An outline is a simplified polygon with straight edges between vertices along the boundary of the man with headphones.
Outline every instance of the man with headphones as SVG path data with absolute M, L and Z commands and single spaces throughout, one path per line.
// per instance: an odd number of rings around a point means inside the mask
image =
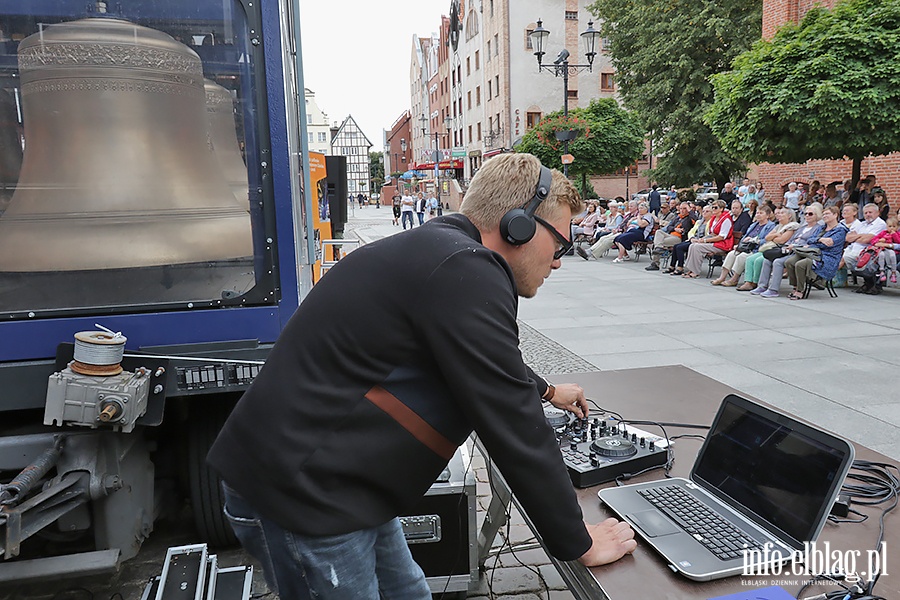
M 582 417 L 589 410 L 582 389 L 575 384 L 549 385 L 522 362 L 516 319 L 518 297 L 532 297 L 572 244 L 567 235 L 571 218 L 583 205 L 570 181 L 529 154 L 505 154 L 487 160 L 471 183 L 460 213 L 436 218 L 422 227 L 365 245 L 340 261 L 311 291 L 283 331 L 259 375 L 233 411 L 208 456 L 224 480 L 225 512 L 244 547 L 261 562 L 268 583 L 284 599 L 431 598 L 424 574 L 411 558 L 397 517 L 425 493 L 457 449 L 474 430 L 555 557 L 593 566 L 615 561 L 636 547 L 630 526 L 611 518 L 598 525 L 585 524 L 552 430 L 544 417 L 541 398 Z M 441 319 L 419 319 L 422 305 Z M 366 310 L 345 310 L 362 298 Z

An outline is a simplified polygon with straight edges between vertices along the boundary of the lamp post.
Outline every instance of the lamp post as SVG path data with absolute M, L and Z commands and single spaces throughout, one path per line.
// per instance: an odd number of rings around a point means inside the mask
M 437 189 L 437 197 L 440 198 L 439 176 L 440 172 L 439 164 L 440 160 L 440 154 L 438 137 L 442 135 L 450 135 L 447 133 L 443 134 L 437 131 L 435 131 L 430 134 L 434 136 L 434 144 L 432 156 L 434 160 L 434 173 L 435 185 Z M 421 123 L 421 128 L 424 136 L 428 137 L 428 119 L 425 115 L 421 115 L 419 119 Z M 453 119 L 449 116 L 444 119 L 445 126 L 449 131 L 452 126 Z
M 580 34 L 588 64 L 569 64 L 570 52 L 563 48 L 552 65 L 542 65 L 542 58 L 545 53 L 544 44 L 551 32 L 542 27 L 542 20 L 538 19 L 536 30 L 531 32 L 530 36 L 535 55 L 538 61 L 539 71 L 546 70 L 554 73 L 556 77 L 563 76 L 564 90 L 564 100 L 563 104 L 564 118 L 568 119 L 568 83 L 570 74 L 576 74 L 585 69 L 592 72 L 592 63 L 597 53 L 596 46 L 602 34 L 593 28 L 593 21 L 589 21 L 587 29 Z M 569 142 L 573 137 L 570 131 L 557 132 L 557 139 L 564 142 L 564 154 L 568 154 Z M 563 163 L 564 175 L 568 176 L 568 164 Z

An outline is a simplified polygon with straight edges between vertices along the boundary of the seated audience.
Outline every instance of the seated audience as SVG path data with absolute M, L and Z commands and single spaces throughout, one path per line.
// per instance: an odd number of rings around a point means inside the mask
M 634 242 L 639 241 L 645 241 L 650 235 L 655 222 L 655 217 L 649 210 L 649 202 L 641 202 L 638 207 L 638 214 L 628 222 L 625 231 L 614 238 L 614 242 L 618 249 L 618 257 L 612 262 L 617 263 L 630 260 L 627 250 L 631 250 Z
M 831 206 L 841 207 L 843 201 L 837 191 L 836 183 L 830 183 L 825 186 L 824 205 L 825 209 Z
M 731 213 L 727 210 L 728 206 L 724 200 L 719 199 L 711 203 L 713 211 L 706 233 L 704 237 L 693 241 L 689 248 L 684 266 L 684 276 L 690 278 L 696 278 L 700 275 L 704 258 L 710 254 L 724 255 L 732 249 L 734 240 L 733 235 Z
M 689 248 L 694 244 L 694 240 L 705 239 L 713 213 L 713 209 L 712 205 L 708 204 L 702 208 L 700 216 L 695 220 L 693 229 L 688 234 L 688 239 L 675 245 L 672 250 L 673 256 L 670 266 L 665 272 L 671 275 L 683 275 L 685 262 Z
M 808 281 L 819 289 L 824 289 L 827 282 L 831 280 L 837 272 L 844 244 L 845 237 L 848 232 L 847 227 L 839 222 L 839 208 L 835 206 L 828 206 L 824 210 L 822 218 L 824 223 L 821 233 L 816 237 L 810 238 L 806 245 L 811 248 L 818 248 L 821 256 L 803 256 L 795 252 L 785 263 L 788 277 L 793 289 L 789 296 L 792 301 L 802 299 Z M 816 203 L 806 209 L 807 214 L 820 204 Z
M 751 201 L 759 203 L 758 195 L 756 186 L 752 184 L 747 186 L 747 191 L 745 195 L 740 198 L 743 205 L 749 209 L 750 203 Z
M 584 235 L 592 238 L 595 230 L 600 219 L 600 215 L 595 202 L 589 201 L 586 206 L 586 213 L 572 220 L 571 237 L 574 240 L 577 235 Z
M 897 217 L 889 217 L 886 221 L 886 230 L 876 235 L 870 243 L 869 247 L 876 248 L 878 252 L 877 258 L 879 267 L 879 279 L 881 283 L 885 283 L 889 277 L 891 283 L 897 283 L 897 251 L 900 251 L 900 231 L 898 231 L 898 225 L 900 221 Z
M 633 219 L 634 220 L 638 214 L 638 203 L 633 200 L 628 202 L 628 212 L 624 215 L 619 225 L 611 230 L 608 223 L 606 228 L 609 232 L 601 232 L 602 234 L 598 241 L 591 246 L 588 253 L 580 246 L 576 246 L 576 253 L 585 260 L 589 260 L 591 258 L 598 259 L 615 245 L 616 234 L 623 233 Z
M 757 210 L 755 222 L 751 225 L 741 239 L 737 246 L 727 254 L 724 260 L 721 275 L 716 279 L 711 281 L 711 285 L 721 285 L 725 287 L 735 287 L 744 271 L 745 263 L 747 259 L 751 254 L 755 253 L 766 237 L 775 227 L 776 223 L 770 219 L 774 216 L 767 204 Z
M 890 214 L 890 206 L 887 200 L 885 191 L 881 187 L 877 187 L 872 190 L 872 203 L 878 207 L 879 212 L 879 216 L 882 220 L 886 220 Z
M 747 206 L 747 210 L 752 222 L 756 217 L 756 213 L 758 209 L 760 204 L 757 200 L 753 199 L 748 202 Z
M 656 216 L 659 226 L 663 227 L 670 221 L 677 216 L 677 210 L 678 200 L 665 200 L 662 204 Z
M 841 266 L 847 265 L 851 270 L 855 265 L 860 254 L 877 234 L 886 229 L 886 224 L 879 216 L 879 207 L 872 203 L 864 205 L 863 214 L 864 220 L 848 225 L 849 229 L 846 240 L 849 244 L 842 254 Z
M 753 217 L 749 211 L 750 210 L 744 210 L 744 206 L 738 201 L 733 201 L 731 207 L 732 231 L 736 234 L 744 235 L 753 222 Z
M 651 263 L 644 269 L 650 271 L 656 271 L 660 269 L 659 264 L 662 254 L 666 249 L 670 249 L 682 241 L 683 236 L 693 228 L 694 223 L 694 219 L 691 215 L 691 207 L 688 202 L 684 202 L 677 205 L 677 215 L 669 220 L 665 225 L 654 234 Z
M 798 228 L 787 243 L 781 249 L 781 254 L 776 258 L 764 258 L 761 269 L 757 288 L 751 291 L 751 294 L 766 298 L 778 297 L 786 261 L 792 256 L 794 248 L 808 245 L 810 239 L 817 238 L 824 226 L 819 223 L 822 216 L 821 204 L 815 203 L 805 207 L 803 212 L 805 223 Z
M 793 211 L 785 208 L 779 208 L 774 211 L 776 219 L 776 226 L 770 233 L 765 236 L 765 241 L 756 252 L 748 257 L 745 261 L 744 283 L 736 291 L 751 291 L 756 289 L 764 259 L 763 251 L 783 245 L 788 241 L 799 226 L 795 220 Z

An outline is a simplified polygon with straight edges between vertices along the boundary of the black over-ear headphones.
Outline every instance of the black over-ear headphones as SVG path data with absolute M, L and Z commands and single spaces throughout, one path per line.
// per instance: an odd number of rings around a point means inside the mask
M 530 241 L 536 233 L 536 223 L 534 215 L 541 202 L 548 197 L 552 181 L 552 171 L 545 166 L 541 165 L 539 181 L 533 197 L 523 207 L 511 209 L 502 216 L 500 223 L 500 233 L 507 242 L 513 245 L 521 245 Z

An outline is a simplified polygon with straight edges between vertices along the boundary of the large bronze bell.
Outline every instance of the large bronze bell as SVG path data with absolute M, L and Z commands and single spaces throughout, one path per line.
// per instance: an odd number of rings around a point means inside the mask
M 240 206 L 246 209 L 248 205 L 248 172 L 242 156 L 236 133 L 234 102 L 229 90 L 209 80 L 205 80 L 208 136 L 209 147 L 213 152 L 227 182 Z
M 239 205 L 207 143 L 206 102 L 201 63 L 196 53 L 164 33 L 118 19 L 96 18 L 51 25 L 21 41 L 18 52 L 26 146 L 18 186 L 6 212 L 0 218 L 0 272 L 36 272 L 101 270 L 221 261 L 252 256 L 250 220 L 246 204 Z

